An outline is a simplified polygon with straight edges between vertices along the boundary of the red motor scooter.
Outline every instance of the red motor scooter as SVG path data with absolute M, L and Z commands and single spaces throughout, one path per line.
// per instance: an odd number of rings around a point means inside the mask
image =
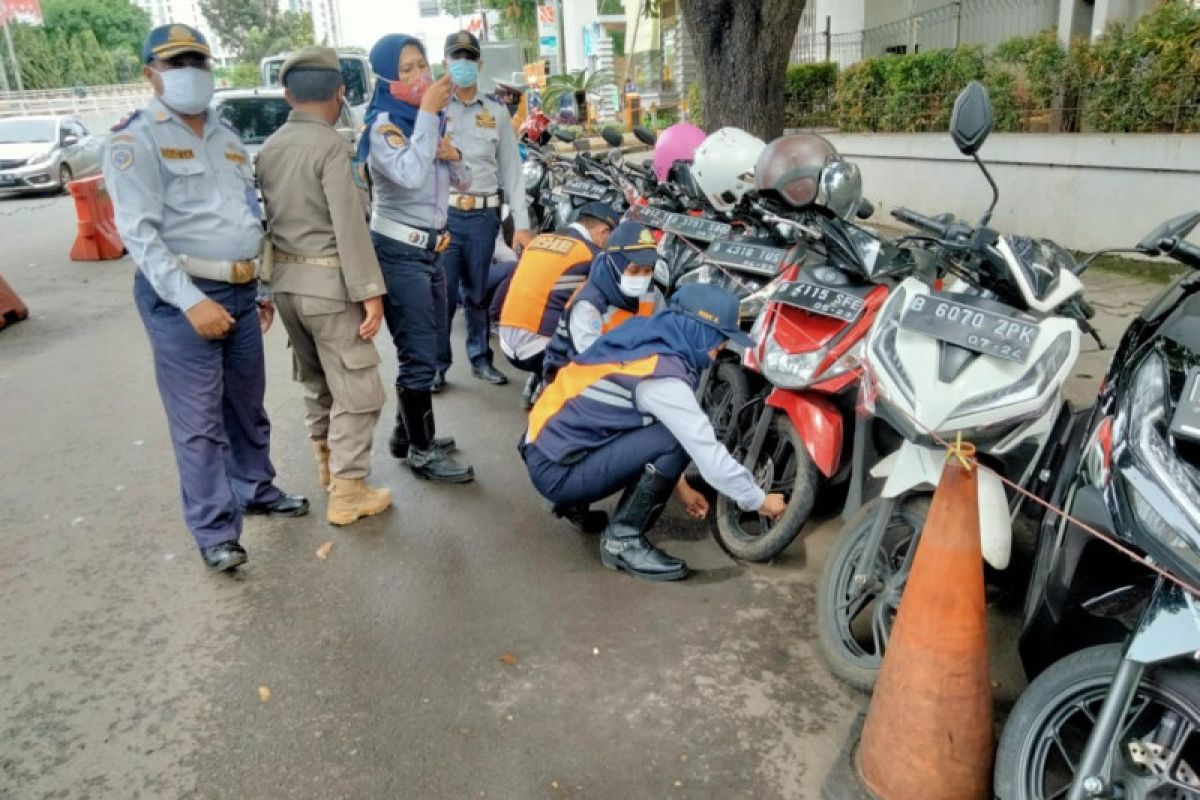
M 876 314 L 896 281 L 913 273 L 919 260 L 915 251 L 888 244 L 866 230 L 838 218 L 815 215 L 803 226 L 806 242 L 791 249 L 778 276 L 758 294 L 764 304 L 751 332 L 757 345 L 741 354 L 740 362 L 731 357 L 717 362 L 705 377 L 700 390 L 701 401 L 720 438 L 754 475 L 765 492 L 782 492 L 788 500 L 787 511 L 773 522 L 754 512 L 745 512 L 723 494 L 716 499 L 714 536 L 725 551 L 737 559 L 763 563 L 779 555 L 799 534 L 824 489 L 844 485 L 848 478 L 863 347 Z

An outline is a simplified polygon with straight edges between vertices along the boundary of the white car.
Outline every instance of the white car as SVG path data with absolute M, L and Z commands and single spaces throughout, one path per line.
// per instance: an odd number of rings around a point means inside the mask
M 0 119 L 0 193 L 35 191 L 57 192 L 64 191 L 71 180 L 99 173 L 103 139 L 92 135 L 78 118 L 66 116 L 27 116 Z
M 290 111 L 283 88 L 263 88 L 218 90 L 209 106 L 215 115 L 235 129 L 253 162 L 266 139 L 286 122 Z M 349 108 L 344 102 L 342 115 L 337 126 L 340 133 L 353 143 L 356 130 Z

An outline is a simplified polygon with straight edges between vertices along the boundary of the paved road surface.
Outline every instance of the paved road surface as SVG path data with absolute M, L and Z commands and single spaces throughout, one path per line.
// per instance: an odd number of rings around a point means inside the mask
M 653 585 L 608 572 L 599 565 L 593 542 L 552 521 L 530 486 L 513 448 L 522 428 L 518 382 L 499 390 L 476 382 L 458 364 L 437 407 L 444 431 L 455 434 L 480 477 L 469 487 L 440 487 L 417 481 L 385 454 L 386 425 L 378 429 L 374 476 L 398 498 L 395 510 L 347 529 L 331 529 L 318 512 L 297 522 L 248 520 L 244 539 L 253 560 L 236 578 L 207 575 L 180 521 L 175 473 L 145 338 L 131 301 L 131 262 L 80 264 L 65 260 L 75 226 L 70 200 L 0 200 L 0 271 L 27 301 L 32 317 L 0 333 L 0 798 L 668 798 L 814 798 L 861 699 L 828 676 L 815 650 L 814 583 L 838 523 L 828 519 L 772 566 L 739 566 L 724 556 L 702 528 L 673 515 L 656 538 L 699 572 L 681 585 Z M 285 338 L 279 325 L 268 335 L 268 406 L 274 423 L 273 450 L 282 486 L 321 501 L 304 433 L 299 387 L 291 383 Z M 1146 292 L 1121 279 L 1107 278 L 1092 300 L 1105 311 L 1132 313 Z M 1098 378 L 1104 357 L 1087 355 L 1080 370 Z M 998 658 L 997 675 L 1012 675 L 1011 659 Z M 1001 678 L 1005 693 L 1019 690 L 1019 678 Z M 335 543 L 327 561 L 314 554 L 327 541 Z M 1084 379 L 1075 392 L 1085 398 L 1096 382 Z M 392 360 L 391 342 L 380 340 L 386 363 Z

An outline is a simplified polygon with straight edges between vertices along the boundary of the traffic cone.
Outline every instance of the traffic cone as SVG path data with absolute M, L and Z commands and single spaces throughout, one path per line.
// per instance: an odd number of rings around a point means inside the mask
M 119 258 L 126 252 L 115 225 L 113 204 L 104 187 L 103 175 L 75 180 L 68 185 L 75 202 L 78 224 L 78 234 L 69 254 L 70 260 L 81 261 L 110 260 Z
M 922 533 L 854 757 L 856 776 L 871 795 L 888 800 L 968 800 L 988 798 L 994 739 L 985 611 L 985 598 L 978 512 L 978 490 L 973 445 L 958 445 L 945 466 Z M 843 796 L 827 783 L 826 796 Z
M 28 317 L 28 308 L 6 281 L 0 275 L 0 329 L 4 328 L 9 323 L 23 320 Z

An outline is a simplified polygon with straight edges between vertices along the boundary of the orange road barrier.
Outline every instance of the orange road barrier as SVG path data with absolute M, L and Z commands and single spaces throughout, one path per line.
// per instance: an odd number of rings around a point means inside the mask
M 0 329 L 6 327 L 9 323 L 23 320 L 28 317 L 28 309 L 7 282 L 0 275 Z
M 125 251 L 122 241 L 115 227 L 113 206 L 110 198 L 104 187 L 103 175 L 71 181 L 69 188 L 75 202 L 78 224 L 78 236 L 70 252 L 71 260 L 84 261 L 119 259 Z
M 977 474 L 973 461 L 974 446 L 961 444 L 951 450 L 922 533 L 857 748 L 852 757 L 861 786 L 850 793 L 834 785 L 839 777 L 845 782 L 849 769 L 839 776 L 837 766 L 825 786 L 825 797 L 876 797 L 888 800 L 983 800 L 989 797 L 994 738 L 985 610 L 985 595 L 978 515 Z

